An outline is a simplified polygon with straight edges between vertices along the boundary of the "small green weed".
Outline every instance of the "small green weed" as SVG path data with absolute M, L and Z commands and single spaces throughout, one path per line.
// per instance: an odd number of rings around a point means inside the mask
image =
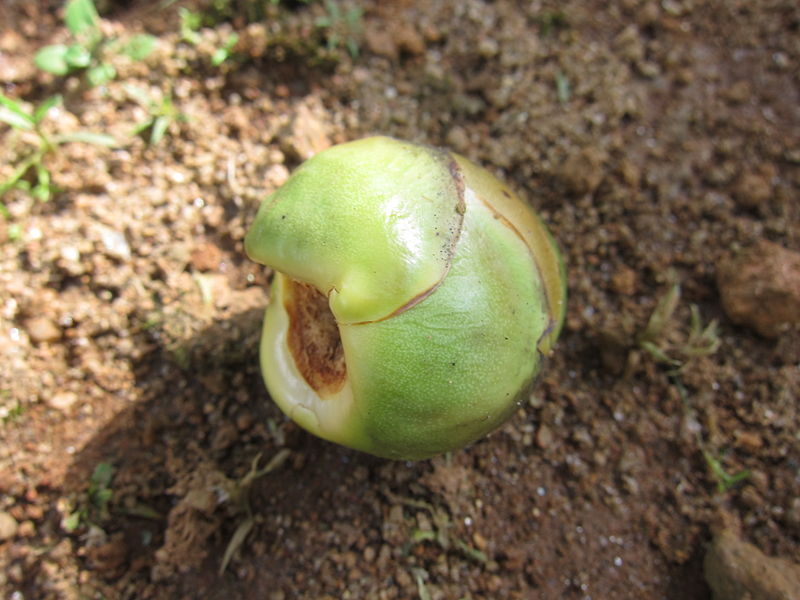
M 731 475 L 724 469 L 720 460 L 713 455 L 710 451 L 704 449 L 703 453 L 705 460 L 712 474 L 715 478 L 717 482 L 717 493 L 724 493 L 732 489 L 740 483 L 746 480 L 750 477 L 751 473 L 749 469 L 742 470 L 735 474 Z
M 353 58 L 359 55 L 358 36 L 362 30 L 361 18 L 364 10 L 357 6 L 351 6 L 345 10 L 334 0 L 325 0 L 326 15 L 318 18 L 316 22 L 316 26 L 324 30 L 327 41 L 327 47 L 328 51 L 334 51 L 343 45 Z
M 15 400 L 13 405 L 7 405 L 5 401 L 11 393 L 7 390 L 2 390 L 0 394 L 3 398 L 4 402 L 2 406 L 0 406 L 0 425 L 4 425 L 8 423 L 11 423 L 19 419 L 25 412 L 25 407 L 19 400 Z
M 237 481 L 231 481 L 226 493 L 234 511 L 239 514 L 244 514 L 244 518 L 238 525 L 225 550 L 217 574 L 222 575 L 236 552 L 243 544 L 257 521 L 252 509 L 249 498 L 250 490 L 254 482 L 259 478 L 281 467 L 290 456 L 290 450 L 282 449 L 273 457 L 265 467 L 259 469 L 258 464 L 261 458 L 261 454 L 257 455 L 251 463 L 251 467 L 247 474 Z
M 38 68 L 55 75 L 62 76 L 77 72 L 85 72 L 86 79 L 90 86 L 101 86 L 116 77 L 116 69 L 105 59 L 108 54 L 123 54 L 134 60 L 142 60 L 148 56 L 155 46 L 156 40 L 153 36 L 142 34 L 135 35 L 125 43 L 113 38 L 105 39 L 98 24 L 99 16 L 92 0 L 68 0 L 65 9 L 65 24 L 72 37 L 72 43 L 50 45 L 39 50 L 34 57 L 34 62 Z
M 552 34 L 567 28 L 569 26 L 569 22 L 566 13 L 559 11 L 546 11 L 539 16 L 537 20 L 539 27 L 539 32 L 542 37 L 547 37 Z
M 192 45 L 200 43 L 201 37 L 197 31 L 203 26 L 203 18 L 202 14 L 190 10 L 184 7 L 180 7 L 178 11 L 180 22 L 180 35 L 182 40 Z
M 181 39 L 186 42 L 192 45 L 196 45 L 200 43 L 201 37 L 198 31 L 203 25 L 204 21 L 203 14 L 181 7 L 179 10 Z M 213 66 L 219 66 L 229 58 L 233 54 L 233 49 L 238 42 L 239 36 L 235 33 L 231 33 L 224 41 L 221 46 L 217 47 L 211 57 L 211 62 Z
M 111 485 L 115 472 L 114 468 L 110 463 L 102 462 L 97 464 L 91 476 L 88 488 L 85 496 L 79 503 L 78 508 L 70 513 L 63 521 L 63 526 L 66 531 L 73 532 L 83 525 L 98 525 L 110 518 L 109 504 L 113 494 Z
M 708 444 L 703 439 L 701 432 L 697 430 L 696 434 L 697 442 L 702 451 L 703 456 L 706 463 L 712 476 L 716 482 L 716 493 L 721 494 L 726 493 L 734 488 L 739 484 L 749 478 L 751 474 L 750 470 L 744 469 L 732 475 L 727 472 L 722 463 L 722 457 Z M 678 373 L 673 373 L 670 378 L 672 383 L 678 391 L 680 397 L 686 414 L 693 415 L 695 412 L 691 404 L 688 393 Z
M 404 549 L 406 553 L 416 544 L 427 541 L 435 543 L 446 552 L 452 550 L 456 551 L 464 557 L 478 564 L 486 564 L 489 559 L 486 554 L 468 544 L 452 534 L 453 524 L 446 509 L 433 505 L 421 500 L 400 496 L 385 488 L 381 491 L 393 504 L 401 504 L 411 508 L 425 510 L 430 514 L 432 529 L 415 529 Z
M 201 14 L 201 22 L 203 26 L 213 27 L 223 22 L 240 20 L 246 23 L 262 22 L 268 19 L 273 14 L 269 7 L 276 7 L 281 4 L 287 6 L 301 4 L 305 5 L 310 4 L 316 0 L 210 0 Z
M 186 121 L 187 117 L 177 108 L 172 99 L 171 92 L 163 93 L 160 98 L 156 99 L 148 95 L 146 91 L 131 85 L 126 85 L 125 88 L 128 95 L 148 112 L 148 118 L 136 125 L 132 130 L 131 135 L 144 137 L 150 145 L 156 145 L 160 143 L 172 123 Z
M 715 353 L 719 347 L 718 326 L 715 320 L 710 321 L 707 325 L 703 326 L 698 306 L 694 305 L 690 307 L 691 315 L 689 329 L 681 342 L 669 344 L 665 339 L 665 332 L 672 321 L 682 293 L 678 282 L 674 280 L 667 292 L 661 299 L 652 313 L 644 330 L 637 338 L 637 345 L 647 352 L 657 361 L 678 370 L 690 359 Z
M 217 66 L 221 64 L 231 56 L 234 47 L 239 39 L 238 34 L 232 32 L 220 47 L 216 48 L 211 58 L 212 65 Z
M 673 319 L 680 300 L 680 287 L 672 274 L 673 281 L 666 294 L 661 298 L 637 341 L 640 348 L 648 353 L 658 362 L 667 367 L 667 376 L 670 382 L 677 390 L 682 402 L 684 411 L 688 416 L 695 413 L 681 375 L 683 369 L 689 362 L 698 357 L 711 355 L 717 351 L 721 342 L 716 321 L 712 320 L 706 326 L 702 322 L 699 309 L 695 304 L 690 307 L 691 314 L 689 328 L 680 342 L 669 344 L 665 339 L 665 333 Z M 717 493 L 725 493 L 733 489 L 736 485 L 750 477 L 750 470 L 744 470 L 732 475 L 725 470 L 716 450 L 704 440 L 701 431 L 696 431 L 696 439 L 708 468 L 715 480 Z
M 54 189 L 49 171 L 44 163 L 45 157 L 56 150 L 62 143 L 81 142 L 110 147 L 115 146 L 116 142 L 111 135 L 80 131 L 49 137 L 42 129 L 42 124 L 50 110 L 61 104 L 62 100 L 60 95 L 51 96 L 31 110 L 26 110 L 23 104 L 0 93 L 0 121 L 8 125 L 19 132 L 32 133 L 25 138 L 32 146 L 32 150 L 19 162 L 10 176 L 0 183 L 0 198 L 11 189 L 21 189 L 28 192 L 35 198 L 41 201 L 48 201 L 52 196 Z M 28 177 L 30 173 L 34 174 L 30 182 Z
M 425 583 L 425 581 L 428 575 L 427 571 L 418 567 L 410 569 L 413 575 L 416 583 L 419 600 L 432 600 L 432 597 Z

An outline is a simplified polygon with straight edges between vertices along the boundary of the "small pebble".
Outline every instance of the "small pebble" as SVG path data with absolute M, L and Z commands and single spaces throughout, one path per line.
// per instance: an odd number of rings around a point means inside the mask
M 130 260 L 131 256 L 131 252 L 130 247 L 123 233 L 104 226 L 98 226 L 98 230 L 100 234 L 101 241 L 106 252 L 110 256 L 124 262 Z
M 591 194 L 597 189 L 604 176 L 604 157 L 601 151 L 593 147 L 587 147 L 576 152 L 567 158 L 560 170 L 560 177 L 571 191 L 577 195 Z
M 391 36 L 387 31 L 373 27 L 368 27 L 365 32 L 364 37 L 367 49 L 373 54 L 386 57 L 392 59 L 396 59 L 398 54 L 397 46 Z
M 611 280 L 612 288 L 616 293 L 629 296 L 633 295 L 636 290 L 636 272 L 624 265 L 619 267 L 613 275 Z
M 219 248 L 215 245 L 211 243 L 201 243 L 192 250 L 190 257 L 190 261 L 193 268 L 198 271 L 205 272 L 218 270 L 222 259 L 222 254 Z
M 773 192 L 771 183 L 765 176 L 755 173 L 745 173 L 738 181 L 734 191 L 734 196 L 738 204 L 745 208 L 756 208 L 766 203 L 772 196 Z
M 419 55 L 425 53 L 425 41 L 421 34 L 413 27 L 409 24 L 401 24 L 392 29 L 392 33 L 394 45 L 402 52 L 412 55 Z
M 4 541 L 12 538 L 17 534 L 19 526 L 15 518 L 7 512 L 0 512 L 0 541 Z
M 553 436 L 551 430 L 545 425 L 541 425 L 538 430 L 536 434 L 536 443 L 540 449 L 545 449 L 551 445 L 553 440 Z
M 36 526 L 31 520 L 27 520 L 19 523 L 18 533 L 21 537 L 28 538 L 33 537 L 36 533 Z
M 479 550 L 484 551 L 488 548 L 488 542 L 484 536 L 477 532 L 475 532 L 472 537 L 473 541 L 475 545 Z
M 28 319 L 25 323 L 25 328 L 31 340 L 35 343 L 47 343 L 56 341 L 61 338 L 61 331 L 57 324 L 49 318 L 41 316 Z
M 64 391 L 62 392 L 58 392 L 47 399 L 47 404 L 53 408 L 65 412 L 69 410 L 78 400 L 78 396 L 73 392 Z

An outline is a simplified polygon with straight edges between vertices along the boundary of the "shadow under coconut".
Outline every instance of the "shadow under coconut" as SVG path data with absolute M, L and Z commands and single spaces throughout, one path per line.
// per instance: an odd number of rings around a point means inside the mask
M 653 548 L 641 528 L 639 512 L 614 511 L 602 502 L 597 484 L 586 492 L 559 457 L 555 444 L 547 449 L 520 444 L 518 428 L 541 416 L 517 416 L 495 434 L 454 455 L 413 463 L 382 460 L 317 439 L 287 420 L 266 393 L 257 361 L 263 308 L 246 309 L 207 327 L 176 348 L 160 340 L 135 366 L 137 401 L 119 414 L 77 454 L 66 479 L 85 514 L 73 535 L 85 568 L 83 584 L 87 595 L 127 598 L 270 598 L 317 598 L 360 590 L 361 597 L 377 597 L 378 590 L 391 590 L 395 598 L 415 597 L 421 584 L 446 595 L 472 591 L 480 597 L 525 597 L 536 590 L 540 597 L 580 597 L 584 585 L 611 598 L 647 588 L 640 597 L 655 597 L 707 599 L 700 554 L 680 566 L 671 565 Z M 112 466 L 105 507 L 92 477 L 98 465 Z M 538 390 L 546 402 L 560 402 L 554 381 L 543 381 Z M 248 479 L 277 456 L 286 459 L 268 473 Z
M 124 597 L 178 597 L 181 593 L 193 598 L 262 597 L 264 588 L 279 589 L 295 579 L 298 551 L 310 556 L 330 545 L 339 523 L 348 528 L 344 548 L 362 533 L 358 522 L 381 510 L 376 490 L 371 488 L 369 470 L 387 462 L 316 439 L 287 420 L 267 395 L 258 366 L 258 347 L 263 309 L 251 309 L 209 327 L 178 348 L 155 347 L 135 367 L 139 401 L 121 413 L 76 455 L 67 477 L 75 493 L 84 492 L 76 505 L 84 511 L 76 533 L 85 542 L 81 550 L 100 590 L 111 586 Z M 99 500 L 93 477 L 97 465 L 110 465 L 113 475 L 107 487 L 112 492 L 107 502 Z M 247 482 L 242 480 L 253 468 L 260 469 L 278 455 L 287 458 L 271 472 Z M 251 519 L 246 537 L 230 543 L 243 522 Z M 224 573 L 220 574 L 224 554 L 231 543 L 233 552 Z M 309 589 L 306 583 L 294 582 L 301 589 Z

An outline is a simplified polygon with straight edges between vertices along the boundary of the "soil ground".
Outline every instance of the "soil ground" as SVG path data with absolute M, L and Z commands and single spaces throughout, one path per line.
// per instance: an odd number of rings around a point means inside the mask
M 800 10 L 795 0 L 432 1 L 364 2 L 362 16 L 321 3 L 266 3 L 265 15 L 247 15 L 248 2 L 182 3 L 107 2 L 100 5 L 104 35 L 123 39 L 143 30 L 158 36 L 157 49 L 141 63 L 112 56 L 119 75 L 107 85 L 91 89 L 78 77 L 52 77 L 31 66 L 36 48 L 66 40 L 59 3 L 6 0 L 0 7 L 0 84 L 5 95 L 35 104 L 57 92 L 65 98 L 44 123 L 50 133 L 84 130 L 113 134 L 119 148 L 67 143 L 45 159 L 57 191 L 47 203 L 14 189 L 1 199 L 9 211 L 0 224 L 0 589 L 7 598 L 433 598 L 705 599 L 711 596 L 702 571 L 706 547 L 719 527 L 733 528 L 767 554 L 800 562 L 800 441 L 798 435 L 800 336 L 796 325 L 768 338 L 732 321 L 720 302 L 719 264 L 763 239 L 800 252 Z M 257 343 L 270 272 L 246 259 L 241 242 L 259 204 L 304 159 L 331 144 L 377 133 L 451 148 L 494 170 L 539 211 L 562 247 L 570 276 L 566 328 L 530 401 L 500 430 L 461 452 L 417 463 L 388 462 L 318 440 L 287 421 L 267 396 L 257 366 Z M 141 105 L 131 88 L 176 107 L 158 144 L 130 132 L 158 109 Z M 0 179 L 7 177 L 30 145 L 26 136 L 0 125 Z M 180 38 L 180 8 L 204 9 L 213 19 L 194 42 Z M 236 31 L 240 37 L 229 59 L 214 67 L 211 55 Z M 677 283 L 682 293 L 673 314 L 656 309 Z M 699 339 L 691 311 L 705 324 L 717 321 L 718 333 Z M 277 457 L 277 468 L 248 482 L 246 474 Z M 657 331 L 644 334 L 653 311 L 668 317 Z M 679 370 L 659 359 L 659 350 L 681 364 Z

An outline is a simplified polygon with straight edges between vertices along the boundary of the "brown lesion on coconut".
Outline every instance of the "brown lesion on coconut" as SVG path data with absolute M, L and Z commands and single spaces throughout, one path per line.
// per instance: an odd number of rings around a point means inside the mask
M 307 383 L 323 398 L 336 393 L 343 387 L 346 379 L 346 366 L 343 348 L 337 323 L 329 307 L 327 297 L 311 285 L 286 278 L 285 285 L 284 304 L 289 320 L 287 343 L 299 371 Z

